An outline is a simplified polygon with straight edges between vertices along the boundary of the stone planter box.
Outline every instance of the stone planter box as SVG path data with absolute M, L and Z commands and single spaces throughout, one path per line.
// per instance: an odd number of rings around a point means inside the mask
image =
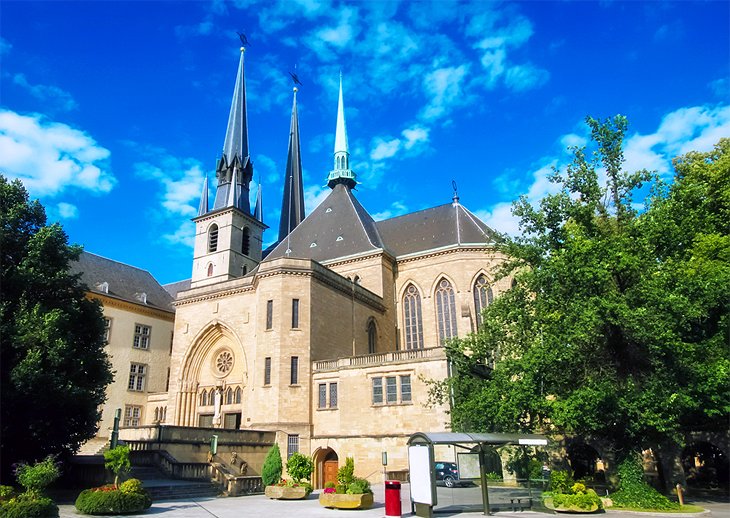
M 374 502 L 373 493 L 351 494 L 321 493 L 319 497 L 319 502 L 323 507 L 342 509 L 368 509 L 372 507 Z
M 270 486 L 266 486 L 265 491 L 265 496 L 272 499 L 282 499 L 286 500 L 303 499 L 307 497 L 306 487 L 296 487 L 276 486 L 272 485 Z
M 599 502 L 592 504 L 590 508 L 582 508 L 575 506 L 564 506 L 556 507 L 553 501 L 552 497 L 546 497 L 543 502 L 544 506 L 549 509 L 561 513 L 596 513 L 599 509 Z

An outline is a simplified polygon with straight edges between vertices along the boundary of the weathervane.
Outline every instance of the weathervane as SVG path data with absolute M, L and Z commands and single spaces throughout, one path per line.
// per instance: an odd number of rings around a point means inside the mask
M 452 201 L 456 204 L 458 203 L 459 199 L 458 193 L 457 184 L 455 180 L 452 180 L 453 196 Z
M 250 45 L 246 36 L 245 33 L 236 31 L 237 35 L 238 35 L 241 42 L 242 47 L 244 47 L 244 48 L 249 45 Z

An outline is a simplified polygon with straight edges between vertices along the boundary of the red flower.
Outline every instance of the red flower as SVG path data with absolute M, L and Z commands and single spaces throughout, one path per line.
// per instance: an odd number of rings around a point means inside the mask
M 329 487 L 324 489 L 324 493 L 328 494 L 337 492 L 336 491 L 335 488 L 334 488 Z

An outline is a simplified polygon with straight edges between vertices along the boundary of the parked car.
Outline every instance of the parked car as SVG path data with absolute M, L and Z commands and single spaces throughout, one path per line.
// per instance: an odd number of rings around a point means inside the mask
M 449 488 L 459 485 L 464 485 L 460 479 L 457 464 L 453 462 L 439 462 L 434 463 L 436 484 L 439 485 L 443 485 Z

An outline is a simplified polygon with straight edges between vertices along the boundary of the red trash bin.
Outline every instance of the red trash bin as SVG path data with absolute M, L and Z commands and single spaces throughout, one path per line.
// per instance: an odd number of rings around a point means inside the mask
M 385 483 L 385 514 L 386 518 L 401 518 L 402 514 L 401 499 L 401 482 L 393 480 L 387 480 Z

